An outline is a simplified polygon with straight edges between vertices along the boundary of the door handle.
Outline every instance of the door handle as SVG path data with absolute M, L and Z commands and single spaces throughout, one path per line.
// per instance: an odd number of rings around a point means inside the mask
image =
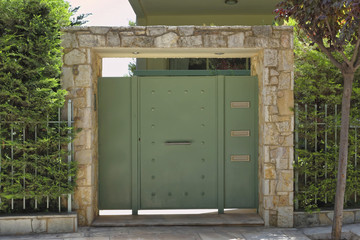
M 166 140 L 165 145 L 191 145 L 191 141 L 167 141 Z

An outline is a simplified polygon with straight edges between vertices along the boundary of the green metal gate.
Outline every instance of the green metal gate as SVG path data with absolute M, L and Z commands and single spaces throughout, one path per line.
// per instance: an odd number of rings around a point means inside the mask
M 135 215 L 139 209 L 168 209 L 217 208 L 221 214 L 225 208 L 257 208 L 257 78 L 248 76 L 146 76 L 127 78 L 99 78 L 99 110 L 98 114 L 99 128 L 99 209 L 132 209 Z

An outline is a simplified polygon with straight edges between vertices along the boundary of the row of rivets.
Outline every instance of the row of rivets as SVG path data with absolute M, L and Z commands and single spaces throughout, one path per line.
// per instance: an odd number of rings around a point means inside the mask
M 201 141 L 201 144 L 204 145 L 205 143 L 205 141 Z M 152 141 L 151 144 L 156 144 L 156 142 L 154 141 Z
M 151 179 L 154 180 L 156 178 L 153 174 L 153 176 L 151 176 Z M 205 179 L 205 175 L 201 175 L 201 179 Z
M 155 124 L 153 124 L 152 123 L 151 128 L 155 128 Z M 202 124 L 199 126 L 204 127 L 205 127 L 205 124 Z
M 151 161 L 154 162 L 157 160 L 154 158 L 152 158 Z M 202 158 L 201 161 L 204 162 L 206 161 L 205 158 Z
M 157 193 L 153 192 L 152 191 L 151 196 L 155 197 L 153 196 L 156 196 L 156 194 Z M 172 196 L 172 193 L 170 192 L 168 192 L 168 196 Z M 201 196 L 204 196 L 205 194 L 205 192 L 201 192 Z M 189 195 L 188 192 L 185 192 L 184 195 L 187 196 Z
M 155 112 L 154 111 L 157 109 L 155 107 L 151 107 L 151 111 Z M 203 111 L 205 110 L 205 107 L 200 107 L 200 110 Z
M 156 92 L 157 91 L 153 90 L 152 89 L 151 94 L 155 94 Z M 189 90 L 184 90 L 185 95 L 186 94 L 189 93 Z M 201 90 L 200 93 L 204 94 L 205 92 L 205 90 Z M 172 92 L 172 90 L 168 90 L 168 94 L 171 94 Z

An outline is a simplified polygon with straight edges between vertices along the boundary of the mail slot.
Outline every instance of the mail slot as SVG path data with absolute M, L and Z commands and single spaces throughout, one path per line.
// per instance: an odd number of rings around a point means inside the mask
M 250 155 L 232 155 L 231 157 L 231 161 L 238 162 L 246 162 L 250 161 Z

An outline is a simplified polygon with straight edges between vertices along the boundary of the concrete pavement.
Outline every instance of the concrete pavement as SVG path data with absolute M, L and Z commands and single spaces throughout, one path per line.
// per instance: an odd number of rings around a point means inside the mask
M 16 236 L 0 236 L 0 240 L 11 240 L 15 239 L 24 240 L 40 240 L 44 239 L 49 240 L 104 240 L 141 239 L 148 240 L 152 239 L 167 240 L 187 239 L 200 240 L 245 240 L 266 239 L 283 240 L 287 239 L 296 240 L 306 240 L 310 239 L 308 236 L 311 236 L 311 239 L 326 239 L 329 235 L 331 227 L 318 227 L 298 229 L 292 228 L 277 228 L 255 227 L 217 226 L 212 227 L 206 226 L 161 226 L 157 227 L 80 227 L 77 233 L 57 234 L 39 234 Z M 344 233 L 343 236 L 347 239 L 356 240 L 360 240 L 360 224 L 353 224 L 343 226 Z

